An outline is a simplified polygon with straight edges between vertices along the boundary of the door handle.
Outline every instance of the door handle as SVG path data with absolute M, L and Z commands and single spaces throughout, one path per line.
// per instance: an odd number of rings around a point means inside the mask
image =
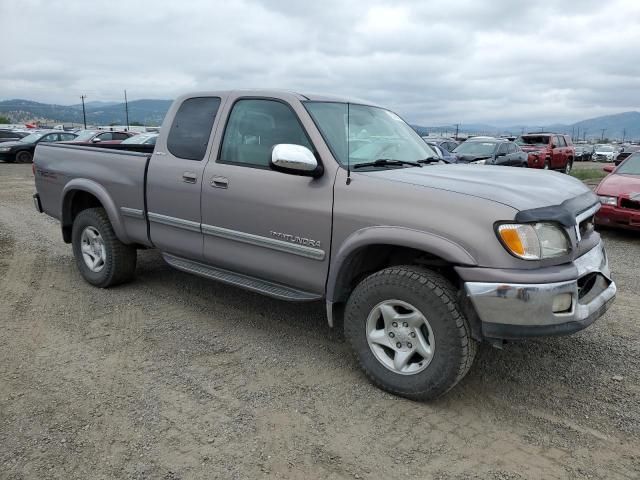
M 229 180 L 225 177 L 219 176 L 213 176 L 210 181 L 210 185 L 215 188 L 220 188 L 227 189 L 229 184 Z
M 184 172 L 182 176 L 183 181 L 186 183 L 195 184 L 197 181 L 197 175 L 191 172 Z

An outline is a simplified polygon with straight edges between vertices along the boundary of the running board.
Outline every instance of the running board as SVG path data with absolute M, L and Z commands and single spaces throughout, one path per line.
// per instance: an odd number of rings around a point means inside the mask
M 292 288 L 284 285 L 245 275 L 222 269 L 180 257 L 171 254 L 163 253 L 162 256 L 167 263 L 176 269 L 232 285 L 282 300 L 300 302 L 314 301 L 321 300 L 323 296 Z

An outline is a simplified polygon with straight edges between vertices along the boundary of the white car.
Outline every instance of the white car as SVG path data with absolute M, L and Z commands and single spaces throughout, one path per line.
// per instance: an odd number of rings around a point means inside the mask
M 613 162 L 617 154 L 616 150 L 613 146 L 604 144 L 605 145 L 596 145 L 594 153 L 592 157 L 593 161 L 602 162 Z

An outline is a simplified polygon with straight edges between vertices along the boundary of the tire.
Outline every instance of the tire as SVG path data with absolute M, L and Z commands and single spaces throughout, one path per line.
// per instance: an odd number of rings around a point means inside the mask
M 546 170 L 550 170 L 550 162 L 547 158 L 544 162 L 543 169 Z
M 31 163 L 33 159 L 33 156 L 31 152 L 27 151 L 21 151 L 16 154 L 16 162 L 19 163 Z
M 567 162 L 563 171 L 566 174 L 570 174 L 571 171 L 573 166 L 573 160 L 569 159 Z
M 429 400 L 439 397 L 455 386 L 467 373 L 473 362 L 478 345 L 471 337 L 471 330 L 457 303 L 455 289 L 443 276 L 427 269 L 416 266 L 399 266 L 385 269 L 371 275 L 358 284 L 348 300 L 345 312 L 344 331 L 365 373 L 374 384 L 383 390 L 415 400 Z M 396 328 L 382 317 L 382 311 L 393 312 L 390 317 L 398 320 Z M 420 344 L 424 345 L 426 339 L 432 356 L 418 354 Z M 412 328 L 420 314 L 427 323 L 416 330 Z M 405 371 L 395 369 L 397 358 L 399 366 L 406 363 Z M 404 317 L 410 321 L 409 328 L 402 321 Z M 382 345 L 389 341 L 389 349 Z
M 137 254 L 135 247 L 126 245 L 119 241 L 114 232 L 104 208 L 90 208 L 80 212 L 74 220 L 72 230 L 72 245 L 77 267 L 85 280 L 94 286 L 105 288 L 129 281 L 133 278 L 136 266 Z M 92 268 L 89 264 L 96 260 Z

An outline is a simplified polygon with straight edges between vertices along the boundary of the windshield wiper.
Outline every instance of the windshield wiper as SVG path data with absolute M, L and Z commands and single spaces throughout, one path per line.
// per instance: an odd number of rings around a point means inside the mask
M 417 161 L 418 163 L 423 164 L 439 163 L 440 161 L 444 161 L 444 160 L 438 157 L 435 157 L 431 156 L 433 157 L 428 157 L 424 159 L 421 159 Z
M 410 161 L 398 160 L 383 158 L 374 161 L 361 163 L 354 165 L 353 168 L 355 169 L 367 167 L 377 167 L 398 166 L 402 166 L 407 165 L 411 166 L 422 167 L 421 163 Z

